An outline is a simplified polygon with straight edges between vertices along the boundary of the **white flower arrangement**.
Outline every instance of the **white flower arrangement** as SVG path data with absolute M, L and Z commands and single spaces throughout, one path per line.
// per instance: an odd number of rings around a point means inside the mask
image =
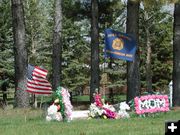
M 130 110 L 130 109 L 129 105 L 125 102 L 121 102 L 119 107 L 120 109 L 118 112 L 118 116 L 119 114 L 120 118 L 129 118 L 130 117 L 128 113 L 127 114 L 126 110 Z
M 48 113 L 46 117 L 46 121 L 57 120 L 58 121 L 62 121 L 62 116 L 60 112 L 58 112 L 58 107 L 56 105 L 52 104 L 49 108 L 48 106 L 47 114 Z
M 116 111 L 114 107 L 112 106 L 114 105 L 105 104 L 104 103 L 103 108 L 106 108 L 114 112 Z
M 100 107 L 97 107 L 93 102 L 90 106 L 89 110 L 90 112 L 89 111 L 89 116 L 95 118 L 93 117 L 98 117 L 102 116 L 102 115 L 104 112 L 104 110 L 99 108 Z

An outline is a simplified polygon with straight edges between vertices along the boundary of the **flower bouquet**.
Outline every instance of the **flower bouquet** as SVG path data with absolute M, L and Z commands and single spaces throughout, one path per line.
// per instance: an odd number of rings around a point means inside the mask
M 66 89 L 62 87 L 58 87 L 54 94 L 55 99 L 56 99 L 53 104 L 49 107 L 47 111 L 48 113 L 47 117 L 46 115 L 46 119 L 47 121 L 54 120 L 59 120 L 57 121 L 65 120 L 70 121 L 71 119 L 72 112 L 73 106 L 71 104 L 70 99 L 70 95 L 67 89 Z M 57 118 L 58 117 L 60 118 Z

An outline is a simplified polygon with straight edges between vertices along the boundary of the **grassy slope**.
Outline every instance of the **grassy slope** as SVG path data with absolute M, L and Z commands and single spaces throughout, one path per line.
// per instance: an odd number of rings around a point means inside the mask
M 133 117 L 129 119 L 111 120 L 94 119 L 92 120 L 79 120 L 71 121 L 70 123 L 56 122 L 46 122 L 44 116 L 44 112 L 40 110 L 14 110 L 16 109 L 7 111 L 9 110 L 4 111 L 0 110 L 0 134 L 3 135 L 163 135 L 165 126 L 164 122 L 167 120 L 176 120 L 180 119 L 180 111 L 171 111 L 167 113 L 163 113 L 156 116 L 154 118 L 152 117 L 145 118 Z

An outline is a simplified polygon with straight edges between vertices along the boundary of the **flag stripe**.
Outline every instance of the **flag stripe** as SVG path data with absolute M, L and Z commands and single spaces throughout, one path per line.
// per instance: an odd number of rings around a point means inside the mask
M 43 77 L 34 73 L 32 73 L 33 79 L 44 80 L 45 80 L 47 79 Z
M 43 70 L 39 68 L 35 68 L 34 71 L 35 71 L 42 74 L 46 76 L 48 72 L 47 71 L 43 71 Z
M 49 83 L 44 83 L 30 80 L 28 80 L 28 84 L 32 84 L 42 86 L 47 86 L 51 87 L 51 84 Z
M 40 90 L 28 89 L 27 91 L 37 92 L 41 93 L 39 92 L 46 93 L 52 93 L 52 91 L 48 91 Z
M 29 90 L 26 91 L 34 94 L 48 94 L 48 95 L 53 93 L 51 92 L 44 92 L 40 91 L 40 92 Z
M 38 76 L 36 77 L 44 78 L 45 80 L 46 76 L 42 74 L 35 71 L 33 72 L 33 76 Z
M 38 78 L 37 76 L 33 76 L 33 80 L 39 82 L 44 83 L 48 83 L 48 81 L 46 79 L 42 78 Z
M 48 89 L 44 89 L 38 88 L 38 89 L 34 87 L 28 86 L 27 85 L 27 89 L 33 91 L 46 91 L 47 92 L 51 90 Z
M 46 77 L 47 76 L 47 72 L 44 72 L 39 69 L 36 69 L 35 67 L 34 72 L 35 72 Z
M 47 70 L 45 70 L 41 68 L 36 66 L 37 67 L 34 67 L 30 65 L 28 67 L 28 74 L 27 85 L 27 89 L 26 91 L 31 93 L 38 94 L 52 94 L 52 90 L 51 85 L 46 78 L 47 74 Z
M 40 72 L 44 72 L 48 73 L 48 71 L 37 66 L 35 66 L 35 69 L 38 70 L 38 68 Z
M 27 87 L 29 88 L 33 88 L 39 90 L 37 89 L 42 90 L 51 90 L 51 87 L 48 87 L 44 86 L 46 87 L 36 85 L 28 84 Z

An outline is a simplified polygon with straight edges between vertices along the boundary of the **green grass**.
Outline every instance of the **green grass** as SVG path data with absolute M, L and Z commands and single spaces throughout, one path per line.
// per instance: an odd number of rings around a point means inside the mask
M 89 95 L 84 95 L 82 96 L 73 96 L 73 101 L 77 101 L 75 102 L 80 101 L 90 101 L 90 99 Z
M 25 109 L 13 109 L 9 110 L 0 110 L 0 134 L 3 135 L 164 135 L 165 124 L 163 123 L 167 120 L 178 120 L 180 117 L 180 111 L 171 111 L 167 113 L 162 113 L 154 117 L 150 117 L 142 118 L 134 116 L 128 119 L 110 120 L 95 119 L 87 120 L 75 120 L 68 123 L 66 122 L 56 122 L 54 121 L 50 122 L 46 122 L 44 113 L 46 113 L 41 110 Z

